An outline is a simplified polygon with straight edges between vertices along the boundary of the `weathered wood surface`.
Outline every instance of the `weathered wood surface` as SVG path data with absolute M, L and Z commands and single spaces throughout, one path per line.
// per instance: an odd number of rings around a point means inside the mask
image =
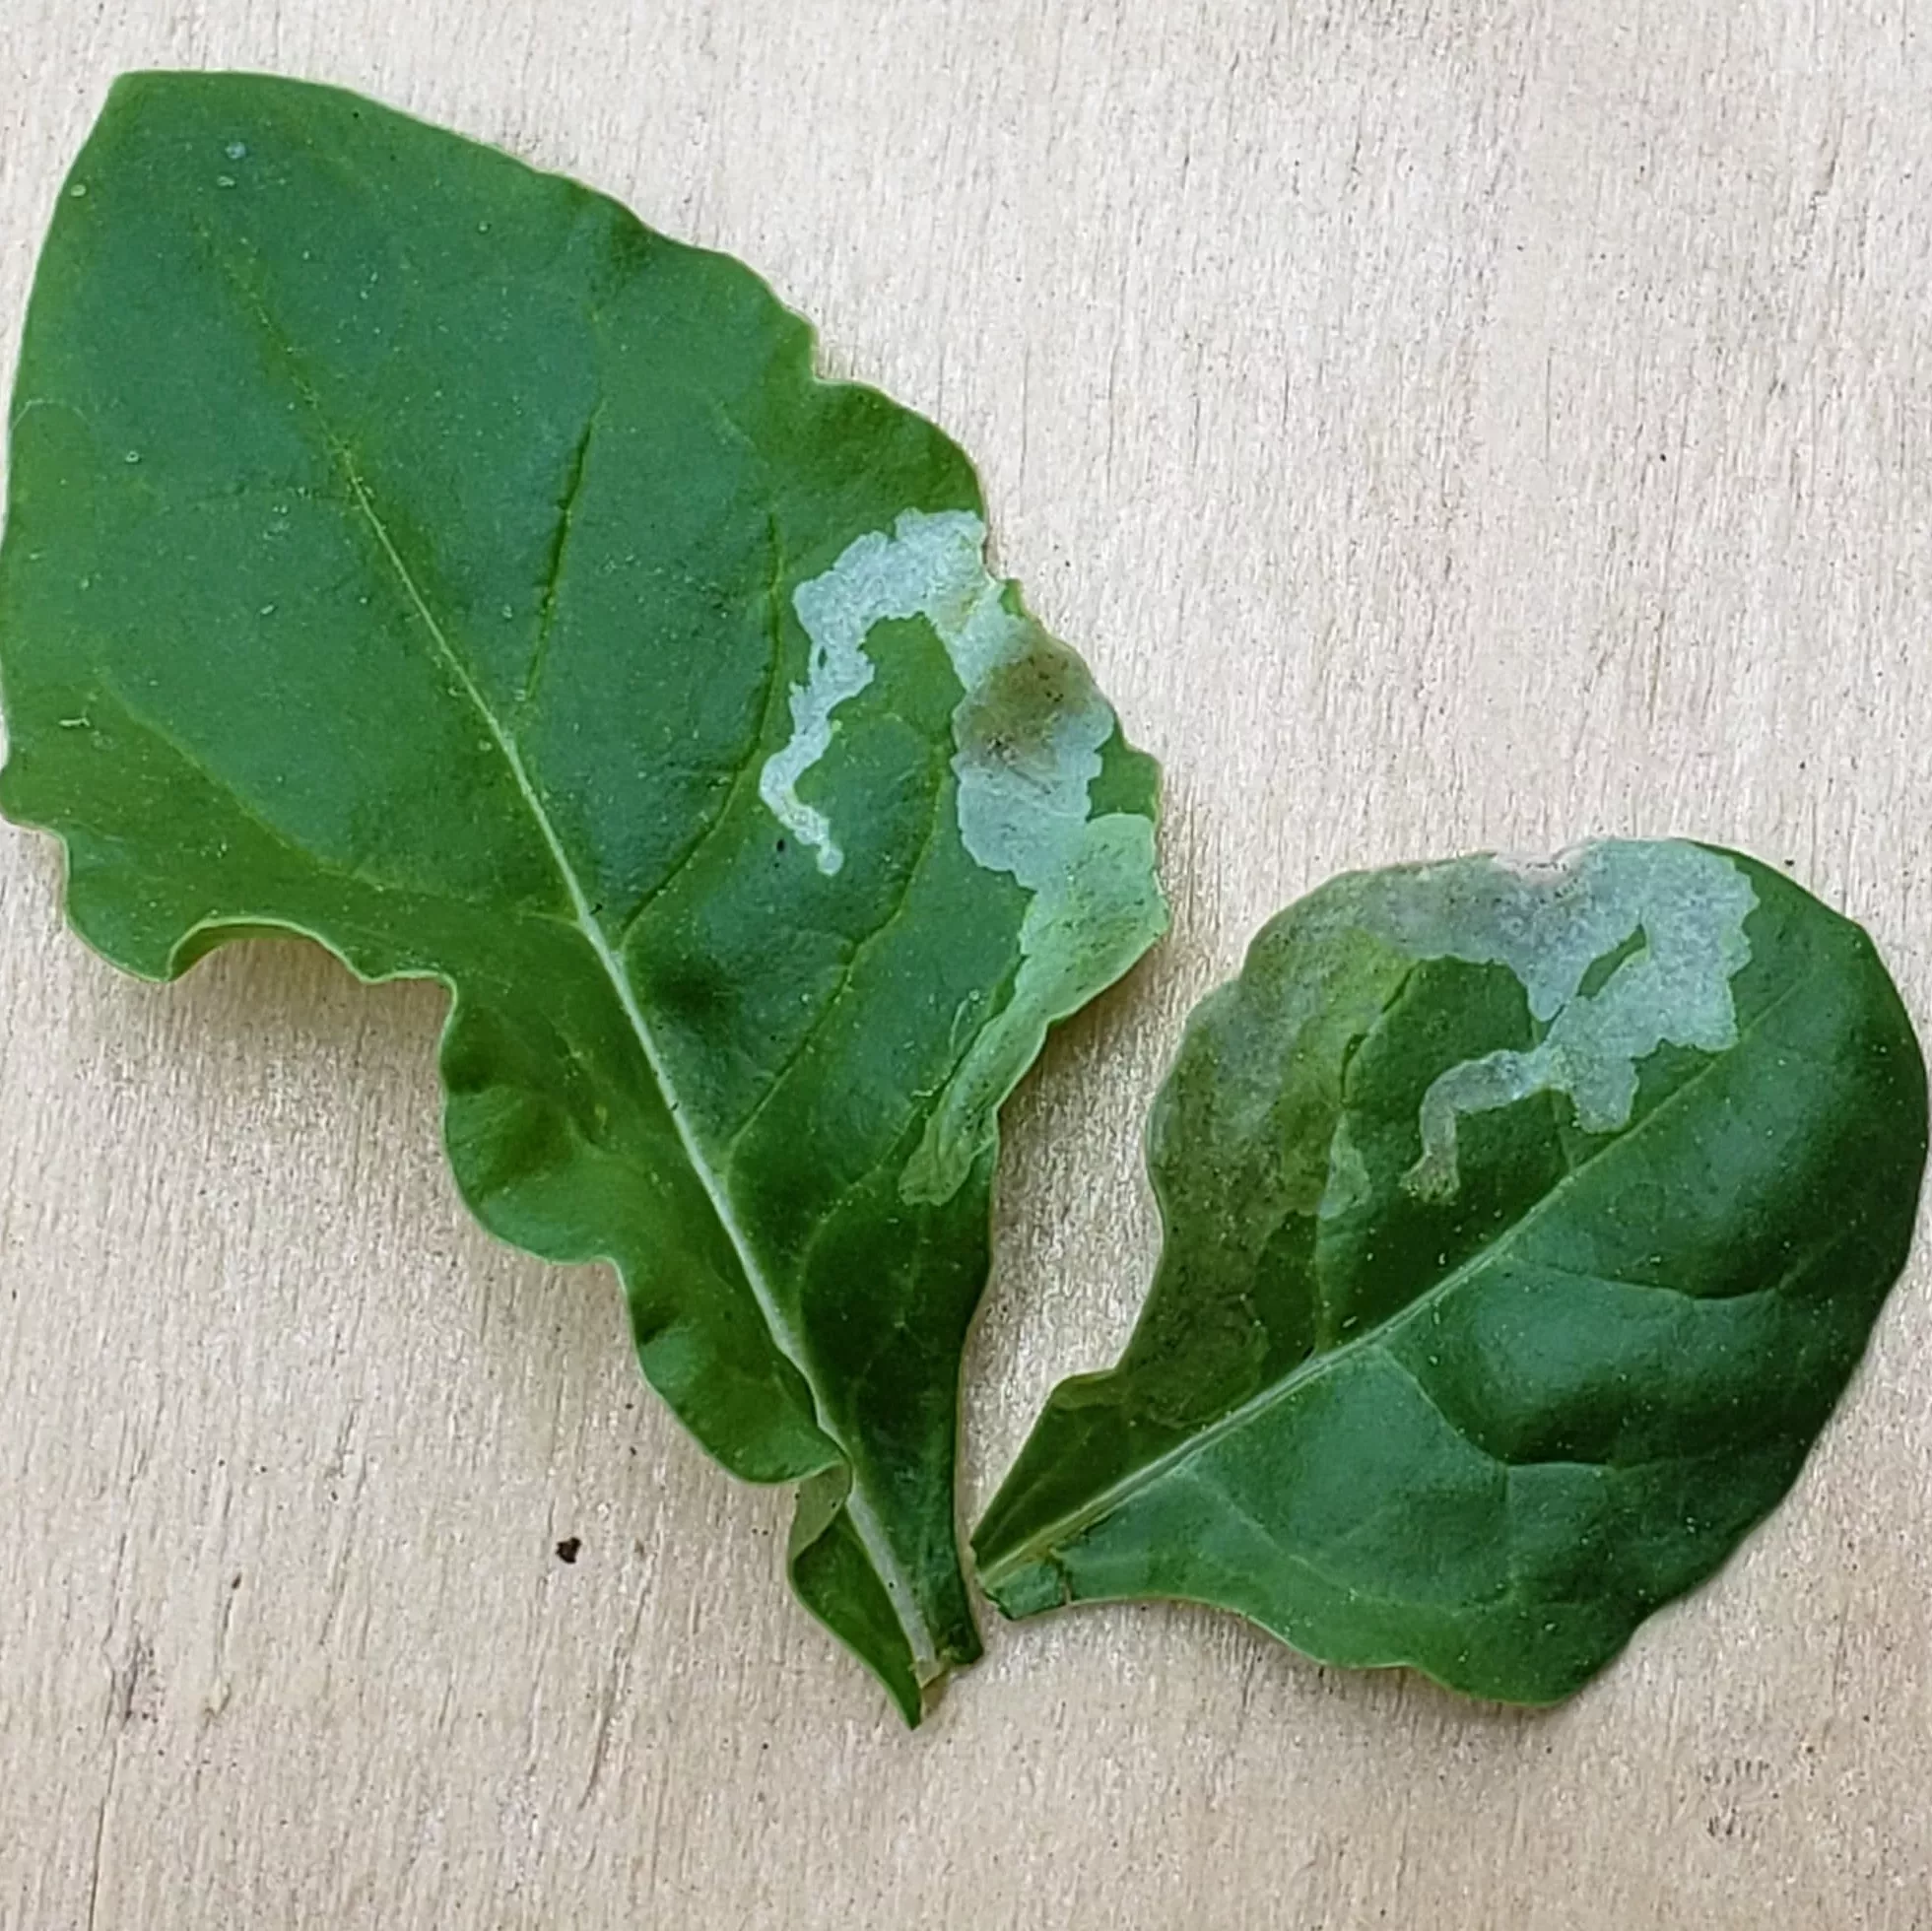
M 1137 1128 L 1184 1011 L 1270 910 L 1338 868 L 1472 847 L 1549 848 L 1589 832 L 1693 832 L 1764 854 L 1873 926 L 1922 1021 L 1932 1012 L 1932 9 L 1914 0 L 8 0 L 0 20 L 0 312 L 7 360 L 57 181 L 115 70 L 138 65 L 246 65 L 343 81 L 612 189 L 660 228 L 741 253 L 823 325 L 826 360 L 940 417 L 981 460 L 1002 557 L 1168 767 L 1173 939 L 1126 989 L 1067 1032 L 1012 1110 L 997 1275 L 970 1363 L 967 1511 L 977 1509 L 1052 1379 L 1111 1356 L 1154 1250 Z M 550 1270 L 495 1246 L 464 1218 L 436 1151 L 433 989 L 366 989 L 292 945 L 237 951 L 164 991 L 118 979 L 61 929 L 51 847 L 0 832 L 0 1923 L 8 1927 L 1911 1927 L 1932 1925 L 1932 1256 L 1914 1266 L 1791 1505 L 1570 1706 L 1537 1717 L 1465 1706 L 1417 1682 L 1323 1672 L 1226 1619 L 1154 1607 L 989 1631 L 991 1656 L 915 1738 L 781 1588 L 784 1499 L 731 1485 L 637 1381 L 607 1275 Z

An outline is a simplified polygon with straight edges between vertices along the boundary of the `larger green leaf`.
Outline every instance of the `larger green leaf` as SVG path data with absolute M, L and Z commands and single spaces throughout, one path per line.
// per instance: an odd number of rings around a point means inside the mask
M 1875 1313 L 1907 1254 L 1926 1151 L 1925 1068 L 1899 997 L 1865 935 L 1780 876 L 1736 855 L 1670 841 L 1589 845 L 1549 867 L 1479 858 L 1339 878 L 1285 912 L 1258 936 L 1239 978 L 1202 1002 L 1155 1109 L 1149 1159 L 1167 1237 L 1145 1312 L 1118 1366 L 1060 1386 L 973 1540 L 985 1588 L 1013 1616 L 1075 1600 L 1170 1595 L 1232 1608 L 1315 1656 L 1351 1665 L 1410 1664 L 1466 1693 L 1533 1703 L 1564 1697 L 1615 1654 L 1648 1612 L 1706 1576 L 1786 1491 L 1863 1350 Z
M 448 1151 L 465 1197 L 495 1232 L 544 1256 L 618 1263 L 645 1372 L 704 1444 L 747 1479 L 807 1481 L 791 1555 L 795 1586 L 917 1718 L 921 1687 L 979 1649 L 956 1554 L 952 1501 L 958 1360 L 985 1270 L 996 1110 L 1056 1021 L 1127 968 L 1166 920 L 1153 873 L 1154 766 L 1125 745 L 1086 671 L 982 567 L 981 500 L 967 461 L 933 426 L 867 389 L 814 378 L 809 328 L 738 263 L 665 240 L 604 197 L 340 92 L 248 77 L 138 76 L 119 84 L 62 197 L 36 280 L 16 392 L 0 633 L 11 748 L 0 805 L 66 841 L 71 919 L 117 966 L 166 978 L 227 939 L 269 928 L 312 936 L 366 978 L 433 974 L 455 994 L 441 1050 Z

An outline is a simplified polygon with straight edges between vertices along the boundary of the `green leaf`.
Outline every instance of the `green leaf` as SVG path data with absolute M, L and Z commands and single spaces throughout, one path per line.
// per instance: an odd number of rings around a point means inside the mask
M 1481 857 L 1341 877 L 1290 908 L 1258 935 L 1240 975 L 1198 1008 L 1153 1116 L 1149 1158 L 1166 1239 L 1145 1311 L 1117 1367 L 1060 1385 L 973 1540 L 983 1586 L 1014 1617 L 1072 1601 L 1172 1596 L 1234 1609 L 1315 1657 L 1352 1666 L 1411 1665 L 1469 1695 L 1534 1703 L 1565 1697 L 1615 1655 L 1652 1609 L 1706 1577 L 1785 1493 L 1851 1372 L 1909 1245 L 1926 1148 L 1925 1069 L 1898 994 L 1864 934 L 1762 864 L 1669 840 L 1590 844 L 1545 867 Z
M 1126 747 L 1085 668 L 984 571 L 980 495 L 967 461 L 937 429 L 869 389 L 815 379 L 810 329 L 739 263 L 665 240 L 605 197 L 340 92 L 254 77 L 143 75 L 119 83 L 66 188 L 39 267 L 21 361 L 0 590 L 0 654 L 12 745 L 0 805 L 66 841 L 71 920 L 115 965 L 168 978 L 225 940 L 269 929 L 311 936 L 365 977 L 436 976 L 454 993 L 441 1050 L 447 1148 L 466 1200 L 497 1234 L 546 1257 L 618 1264 L 645 1372 L 707 1448 L 749 1480 L 809 1480 L 791 1562 L 803 1599 L 870 1663 L 913 1721 L 924 1686 L 979 1652 L 956 1548 L 952 1503 L 959 1356 L 985 1276 L 996 1111 L 1055 1022 L 1125 970 L 1166 923 L 1153 869 L 1154 765 Z

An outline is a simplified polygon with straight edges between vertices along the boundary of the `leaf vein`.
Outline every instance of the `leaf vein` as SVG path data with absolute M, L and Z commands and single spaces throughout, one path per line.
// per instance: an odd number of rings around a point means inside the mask
M 278 353 L 330 456 L 345 477 L 357 509 L 424 628 L 433 652 L 488 731 L 546 846 L 573 911 L 575 925 L 607 978 L 659 1093 L 686 1157 L 731 1246 L 776 1350 L 792 1364 L 812 1397 L 820 1425 L 851 1463 L 850 1451 L 824 1420 L 828 1408 L 810 1365 L 809 1352 L 760 1264 L 716 1170 L 696 1136 L 622 962 L 600 924 L 545 803 L 525 766 L 513 735 L 498 716 L 432 608 L 383 519 L 347 444 L 335 433 L 319 396 L 303 375 L 298 354 L 256 291 L 247 286 L 203 228 L 201 237 L 216 265 L 248 307 Z M 933 1668 L 933 1648 L 910 1581 L 860 1485 L 856 1464 L 846 1506 L 865 1553 L 880 1576 L 922 1677 Z
M 775 515 L 766 517 L 773 557 L 766 590 L 770 649 L 760 705 L 760 719 L 748 755 L 739 762 L 714 813 L 702 819 L 664 874 L 629 908 L 613 940 L 614 949 L 623 953 L 648 909 L 689 870 L 715 832 L 728 823 L 735 805 L 762 761 L 759 754 L 769 737 L 783 652 L 783 616 L 780 598 L 785 563 L 782 541 Z
M 801 1035 L 770 1074 L 766 1089 L 723 1145 L 721 1152 L 728 1169 L 755 1123 L 778 1096 L 784 1084 L 831 1022 L 850 988 L 862 962 L 901 919 L 920 872 L 935 846 L 941 824 L 940 801 L 946 791 L 943 781 L 935 785 L 922 840 L 888 909 L 877 925 L 852 943 L 836 986 Z
M 546 568 L 540 603 L 538 633 L 530 662 L 517 698 L 517 715 L 532 702 L 547 664 L 556 624 L 560 588 L 586 480 L 589 451 L 605 406 L 601 398 L 588 415 L 566 466 L 564 487 L 560 497 L 558 525 Z
M 1042 1548 L 1083 1532 L 1117 1504 L 1289 1398 L 1302 1386 L 1323 1376 L 1349 1358 L 1372 1351 L 1385 1352 L 1390 1337 L 1488 1268 L 1561 1200 L 1572 1184 L 1611 1149 L 1627 1145 L 1698 1088 L 1715 1067 L 1731 1057 L 1772 1015 L 1809 988 L 1820 974 L 1816 967 L 1794 979 L 1741 1029 L 1737 1046 L 1708 1058 L 1626 1132 L 1609 1137 L 1562 1176 L 1534 1205 L 1487 1243 L 1379 1325 L 1327 1352 L 1309 1356 L 1279 1380 L 1240 1403 L 1195 1434 L 1115 1481 L 1089 1501 L 1022 1541 L 1013 1551 L 981 1570 L 982 1581 L 992 1584 L 1038 1556 Z

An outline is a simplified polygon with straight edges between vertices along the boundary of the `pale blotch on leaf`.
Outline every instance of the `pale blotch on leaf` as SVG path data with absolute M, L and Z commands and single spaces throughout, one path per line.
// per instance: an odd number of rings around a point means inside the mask
M 865 646 L 874 628 L 886 622 L 925 618 L 943 645 L 964 692 L 953 720 L 960 832 L 975 862 L 1037 892 L 1059 872 L 1087 815 L 1088 786 L 1100 770 L 1100 750 L 1114 729 L 1114 717 L 1079 659 L 1049 638 L 1024 612 L 1009 609 L 1003 586 L 983 567 L 984 524 L 969 511 L 899 513 L 892 533 L 870 531 L 850 543 L 828 571 L 796 586 L 792 605 L 811 642 L 807 681 L 790 689 L 793 737 L 761 769 L 761 799 L 832 876 L 841 869 L 845 855 L 826 815 L 799 798 L 796 785 L 832 749 L 836 707 L 870 687 L 877 670 Z M 1023 670 L 1032 670 L 1037 690 L 1030 720 L 1021 718 L 1008 687 Z M 998 736 L 1002 704 L 1013 730 Z
M 1342 1114 L 1337 1120 L 1329 1149 L 1326 1184 L 1316 1209 L 1317 1217 L 1323 1221 L 1341 1218 L 1373 1199 L 1373 1181 L 1365 1158 L 1350 1134 L 1347 1116 Z
M 941 1095 L 900 1183 L 907 1201 L 937 1203 L 957 1192 L 988 1138 L 994 1113 L 1039 1049 L 1046 1030 L 1123 970 L 1166 926 L 1166 908 L 1153 878 L 1153 829 L 1139 813 L 1089 817 L 1089 793 L 1116 720 L 1079 658 L 1042 630 L 984 566 L 984 522 L 970 512 L 906 509 L 890 532 L 870 531 L 850 543 L 828 571 L 797 586 L 792 605 L 811 642 L 807 680 L 790 688 L 791 738 L 760 771 L 760 799 L 832 877 L 846 857 L 828 815 L 801 799 L 796 786 L 833 748 L 835 708 L 870 686 L 877 669 L 865 646 L 876 625 L 923 617 L 943 646 L 963 691 L 952 716 L 957 824 L 964 848 L 979 867 L 1006 875 L 1033 895 L 1019 934 L 1023 960 L 1006 1003 L 976 1031 Z
M 1552 865 L 1527 865 L 1499 859 L 1456 867 L 1453 878 L 1421 870 L 1368 913 L 1383 937 L 1414 957 L 1504 965 L 1523 984 L 1532 1018 L 1548 1031 L 1527 1050 L 1499 1050 L 1449 1067 L 1429 1086 L 1420 1106 L 1421 1157 L 1403 1177 L 1404 1188 L 1424 1199 L 1452 1199 L 1458 1187 L 1457 1121 L 1462 1115 L 1499 1108 L 1542 1092 L 1567 1096 L 1583 1132 L 1604 1134 L 1627 1126 L 1634 1107 L 1640 1063 L 1665 1043 L 1714 1053 L 1734 1047 L 1738 1034 L 1730 981 L 1751 956 L 1743 928 L 1758 899 L 1744 872 L 1721 855 L 1691 843 L 1604 841 L 1581 846 Z

